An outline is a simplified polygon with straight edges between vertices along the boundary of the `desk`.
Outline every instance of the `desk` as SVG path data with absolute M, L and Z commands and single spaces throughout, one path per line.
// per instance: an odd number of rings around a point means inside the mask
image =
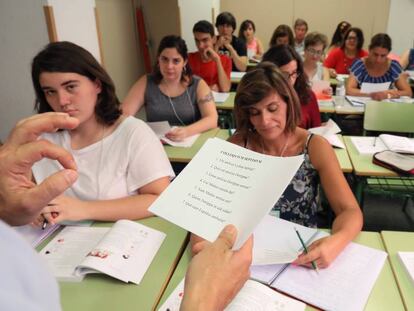
M 344 173 L 351 173 L 353 170 L 353 168 L 347 152 L 345 149 L 335 148 L 334 149 L 335 153 L 339 162 L 341 169 Z M 226 140 L 230 137 L 230 135 L 229 130 L 225 129 L 222 129 L 217 132 L 216 137 Z M 342 135 L 338 135 L 339 139 L 343 141 Z
M 230 92 L 228 97 L 225 101 L 220 103 L 216 102 L 216 108 L 219 109 L 224 110 L 228 110 L 232 111 L 234 108 L 234 104 L 236 92 Z
M 60 282 L 61 300 L 63 310 L 75 310 L 79 311 L 88 310 L 148 310 L 154 309 L 167 285 L 169 279 L 172 274 L 186 244 L 187 238 L 187 232 L 179 227 L 160 218 L 156 217 L 152 217 L 138 222 L 161 231 L 167 234 L 166 238 L 160 248 L 144 277 L 139 285 L 131 284 L 127 284 L 104 275 L 87 275 L 83 281 L 78 283 L 64 282 Z M 109 226 L 109 223 L 100 223 L 93 226 Z
M 176 147 L 165 145 L 164 149 L 171 163 L 172 162 L 178 162 L 187 163 L 191 161 L 191 160 L 203 145 L 208 138 L 214 138 L 219 129 L 215 128 L 207 131 L 201 134 L 196 141 L 192 146 L 188 148 L 180 147 Z
M 407 310 L 414 310 L 414 286 L 400 260 L 397 255 L 397 251 L 414 251 L 414 232 L 404 232 L 382 231 L 381 234 L 383 240 L 387 251 L 389 255 L 389 259 L 400 291 L 403 301 Z
M 365 309 L 366 311 L 389 310 L 404 310 L 403 304 L 392 272 L 390 263 L 386 261 L 370 295 Z M 183 254 L 171 279 L 160 301 L 159 307 L 166 300 L 184 276 L 191 257 L 191 248 L 188 246 Z M 362 232 L 355 240 L 355 242 L 377 249 L 384 250 L 384 247 L 379 233 L 371 232 Z M 307 306 L 306 310 L 315 310 L 313 307 Z
M 342 96 L 333 96 L 335 103 L 335 113 L 339 115 L 363 115 L 364 113 L 365 107 L 355 106 L 354 106 L 347 100 Z

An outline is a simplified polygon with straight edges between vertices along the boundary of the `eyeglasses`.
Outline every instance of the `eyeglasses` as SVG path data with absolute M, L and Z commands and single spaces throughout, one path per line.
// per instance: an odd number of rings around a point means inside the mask
M 308 48 L 306 51 L 310 54 L 314 56 L 322 56 L 324 52 L 323 50 L 316 50 L 312 48 Z
M 294 79 L 298 78 L 300 75 L 300 74 L 297 70 L 291 73 L 282 71 L 282 73 L 287 80 Z

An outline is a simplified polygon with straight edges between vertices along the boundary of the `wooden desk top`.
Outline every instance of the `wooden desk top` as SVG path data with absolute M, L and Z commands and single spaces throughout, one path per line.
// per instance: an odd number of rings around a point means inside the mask
M 179 260 L 183 250 L 186 246 L 188 232 L 160 218 L 156 217 L 147 218 L 138 222 L 161 231 L 167 234 L 166 238 L 160 248 L 144 277 L 139 285 L 125 283 L 107 276 L 101 274 L 93 275 L 87 275 L 83 281 L 78 283 L 64 282 L 60 282 L 61 301 L 63 310 L 89 311 L 90 310 L 150 310 L 154 309 L 167 285 L 170 278 Z M 108 226 L 113 223 L 101 223 L 96 226 Z
M 390 263 L 386 261 L 370 295 L 365 309 L 366 311 L 389 310 L 404 310 L 403 303 L 396 283 L 392 272 Z M 185 275 L 186 270 L 191 258 L 191 248 L 188 246 L 183 255 L 172 277 L 162 298 L 161 298 L 159 306 L 165 301 Z M 354 241 L 357 243 L 381 250 L 385 250 L 379 233 L 373 232 L 361 232 L 358 237 Z M 306 310 L 315 310 L 315 309 L 307 305 Z
M 397 251 L 405 251 L 414 252 L 414 232 L 406 232 L 386 231 L 382 231 L 381 234 L 383 240 L 387 251 L 389 255 L 389 258 L 400 292 L 407 311 L 408 310 L 414 310 L 414 285 L 397 255 Z
M 396 177 L 399 175 L 392 171 L 385 168 L 372 163 L 372 159 L 373 155 L 369 154 L 359 154 L 357 150 L 353 144 L 349 136 L 344 136 L 343 138 L 351 161 L 353 166 L 354 172 L 357 176 L 366 176 L 389 177 Z
M 180 147 L 176 147 L 165 145 L 164 149 L 171 163 L 172 162 L 178 162 L 187 163 L 191 161 L 191 160 L 203 145 L 208 138 L 214 138 L 219 129 L 215 128 L 205 132 L 200 135 L 196 141 L 192 146 L 188 148 Z

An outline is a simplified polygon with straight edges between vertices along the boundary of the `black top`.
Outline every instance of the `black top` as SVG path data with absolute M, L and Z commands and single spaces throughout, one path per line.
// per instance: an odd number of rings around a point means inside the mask
M 247 48 L 245 42 L 233 35 L 231 44 L 239 56 L 247 56 Z M 219 53 L 222 54 L 226 55 L 231 58 L 230 52 L 224 47 L 223 47 L 219 49 Z M 235 65 L 234 61 L 232 59 L 232 71 L 239 71 Z

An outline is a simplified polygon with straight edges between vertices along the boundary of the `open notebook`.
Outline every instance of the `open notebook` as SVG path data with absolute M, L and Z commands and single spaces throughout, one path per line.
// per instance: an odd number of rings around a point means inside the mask
M 200 135 L 200 134 L 193 135 L 185 138 L 184 140 L 180 141 L 172 141 L 164 135 L 176 127 L 171 127 L 168 122 L 169 121 L 160 121 L 158 122 L 147 122 L 147 124 L 154 132 L 161 141 L 166 144 L 177 147 L 191 147 Z
M 406 137 L 386 134 L 382 134 L 377 137 L 351 137 L 352 142 L 360 154 L 373 154 L 381 151 L 388 150 L 400 153 L 414 154 L 414 140 Z
M 125 282 L 139 284 L 161 245 L 165 237 L 164 233 L 129 220 L 118 220 L 112 228 L 104 227 L 82 227 L 70 226 L 66 227 L 50 242 L 39 253 L 49 267 L 56 278 L 62 281 L 81 281 L 87 273 L 103 273 Z
M 350 243 L 328 268 L 317 271 L 308 268 L 286 264 L 262 265 L 251 267 L 251 278 L 268 285 L 282 292 L 325 310 L 363 310 L 373 286 L 381 271 L 387 256 L 385 252 L 354 243 Z M 265 244 L 267 248 L 276 247 L 278 251 L 297 253 L 301 251 L 300 245 L 294 232 L 295 227 L 299 230 L 307 245 L 329 234 L 315 229 L 308 228 L 306 233 L 301 226 L 286 221 L 272 220 L 268 218 L 263 221 L 255 231 L 254 251 Z M 256 237 L 258 231 L 263 233 Z M 265 237 L 267 241 L 259 241 Z M 267 232 L 266 237 L 263 232 Z

